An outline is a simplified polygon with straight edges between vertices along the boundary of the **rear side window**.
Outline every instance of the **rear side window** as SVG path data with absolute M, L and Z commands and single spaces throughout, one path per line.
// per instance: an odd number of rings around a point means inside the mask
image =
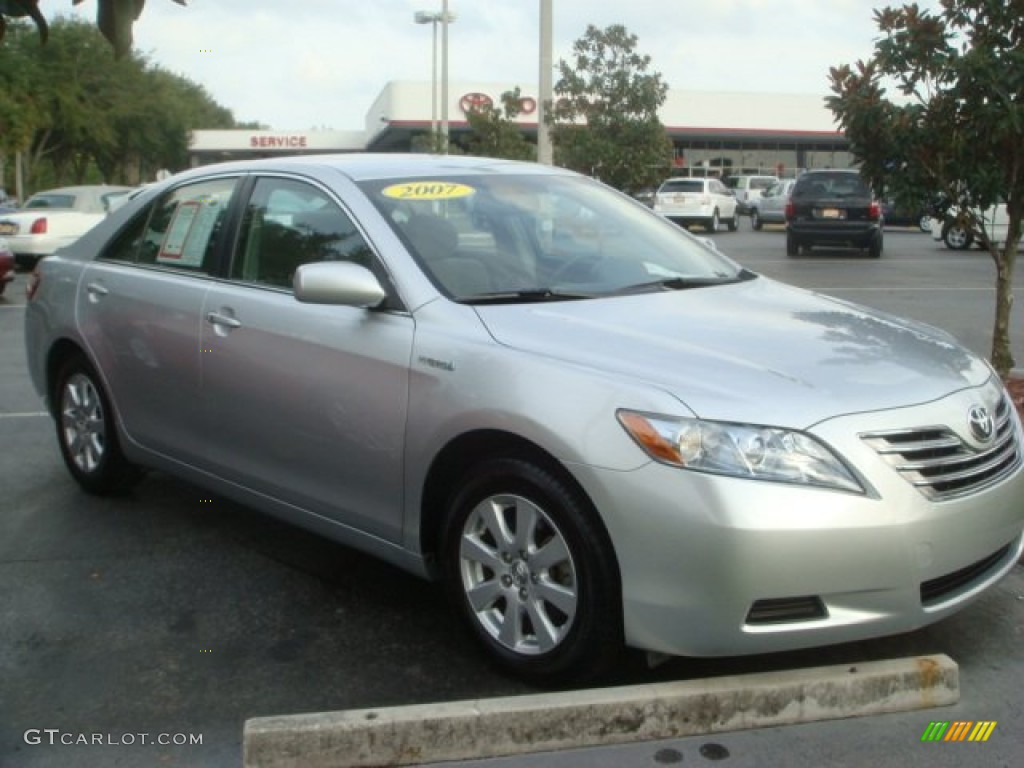
M 224 220 L 239 181 L 234 178 L 221 178 L 182 186 L 169 191 L 137 215 L 106 249 L 100 258 L 142 264 L 164 266 L 209 274 L 214 268 L 214 261 L 224 233 Z
M 753 177 L 750 182 L 750 188 L 753 189 L 762 189 L 761 190 L 770 188 L 776 184 L 777 180 L 772 177 Z

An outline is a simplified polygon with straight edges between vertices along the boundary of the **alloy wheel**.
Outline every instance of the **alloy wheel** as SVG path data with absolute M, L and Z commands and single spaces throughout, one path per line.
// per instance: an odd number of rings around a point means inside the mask
M 90 474 L 96 471 L 103 459 L 106 451 L 106 426 L 103 408 L 99 393 L 89 377 L 79 372 L 68 378 L 64 385 L 61 397 L 61 411 L 60 415 L 63 439 L 69 455 L 77 468 L 84 474 Z
M 562 642 L 572 627 L 577 613 L 579 597 L 577 571 L 565 537 L 549 516 L 532 501 L 516 495 L 495 495 L 484 499 L 470 512 L 463 527 L 460 545 L 460 571 L 463 589 L 471 610 L 484 630 L 503 647 L 517 654 L 536 655 L 550 652 Z

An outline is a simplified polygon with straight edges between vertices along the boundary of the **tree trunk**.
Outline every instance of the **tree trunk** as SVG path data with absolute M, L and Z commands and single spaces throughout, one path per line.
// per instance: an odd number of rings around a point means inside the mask
M 1010 318 L 1014 298 L 1012 284 L 1016 252 L 1020 239 L 1019 233 L 1016 237 L 1008 237 L 1001 254 L 996 260 L 996 286 L 995 317 L 993 329 L 991 363 L 998 373 L 1005 381 L 1015 364 L 1010 344 Z M 1011 229 L 1010 235 L 1016 234 Z

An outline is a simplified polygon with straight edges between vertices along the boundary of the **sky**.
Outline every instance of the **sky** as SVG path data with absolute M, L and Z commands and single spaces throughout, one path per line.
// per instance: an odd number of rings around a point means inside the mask
M 431 81 L 432 26 L 414 24 L 415 11 L 440 11 L 443 0 L 188 0 L 187 8 L 168 0 L 150 0 L 135 27 L 135 47 L 153 63 L 199 83 L 240 121 L 254 121 L 278 130 L 363 130 L 367 112 L 388 81 L 396 80 Z M 651 56 L 650 72 L 658 72 L 671 89 L 699 91 L 828 94 L 828 67 L 870 57 L 877 32 L 869 0 L 553 0 L 553 62 L 570 58 L 573 44 L 591 23 L 601 29 L 619 23 L 638 38 L 637 52 Z M 449 11 L 458 16 L 449 28 L 449 82 L 489 82 L 519 84 L 535 93 L 539 76 L 539 0 L 448 0 Z M 72 9 L 71 0 L 49 0 L 41 5 L 46 13 L 94 18 L 95 1 L 86 0 Z M 924 0 L 920 5 L 933 8 L 937 3 Z

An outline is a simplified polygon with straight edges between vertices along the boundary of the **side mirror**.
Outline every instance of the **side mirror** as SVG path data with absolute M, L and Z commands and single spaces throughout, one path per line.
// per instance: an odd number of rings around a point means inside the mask
M 293 289 L 296 300 L 302 303 L 340 305 L 367 308 L 378 306 L 386 297 L 386 293 L 377 278 L 369 269 L 351 262 L 335 261 L 324 261 L 305 264 L 298 267 L 293 278 Z

